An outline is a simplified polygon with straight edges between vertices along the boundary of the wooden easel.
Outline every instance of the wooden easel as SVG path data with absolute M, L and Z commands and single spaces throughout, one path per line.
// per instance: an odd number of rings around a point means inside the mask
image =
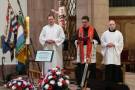
M 28 46 L 28 44 L 26 45 L 27 55 L 27 74 L 31 81 L 34 82 L 34 79 L 39 79 L 41 75 L 41 70 L 40 66 L 38 62 L 35 62 L 35 58 L 36 52 L 35 48 L 33 46 L 32 39 L 30 39 L 30 43 L 31 42 Z M 32 58 L 32 55 L 35 57 L 30 59 L 30 57 L 31 56 Z M 29 52 L 31 55 L 29 56 Z

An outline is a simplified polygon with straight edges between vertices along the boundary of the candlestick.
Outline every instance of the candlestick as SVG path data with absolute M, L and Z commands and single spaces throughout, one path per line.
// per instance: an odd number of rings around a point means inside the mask
M 27 16 L 25 17 L 26 27 L 26 44 L 30 44 L 30 20 L 29 16 Z

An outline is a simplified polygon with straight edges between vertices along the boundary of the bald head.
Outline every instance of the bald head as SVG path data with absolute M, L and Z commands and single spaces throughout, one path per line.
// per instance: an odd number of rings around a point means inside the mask
M 110 20 L 109 23 L 109 29 L 112 31 L 116 29 L 116 24 L 114 20 Z

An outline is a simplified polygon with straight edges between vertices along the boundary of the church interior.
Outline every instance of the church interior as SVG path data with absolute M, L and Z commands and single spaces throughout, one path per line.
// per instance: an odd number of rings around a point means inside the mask
M 23 68 L 27 70 L 26 71 L 25 75 L 19 75 L 25 78 L 30 78 L 30 81 L 37 87 L 38 87 L 39 78 L 41 78 L 42 72 L 42 62 L 36 62 L 35 60 L 36 54 L 38 50 L 42 50 L 42 46 L 39 42 L 39 36 L 43 26 L 47 24 L 47 18 L 48 14 L 52 12 L 52 9 L 57 11 L 62 4 L 65 8 L 65 25 L 64 30 L 63 28 L 66 38 L 66 43 L 62 45 L 64 45 L 63 53 L 64 73 L 68 75 L 70 78 L 70 86 L 69 84 L 70 89 L 62 89 L 65 90 L 93 90 L 91 89 L 77 89 L 76 82 L 75 70 L 76 66 L 76 54 L 77 54 L 75 46 L 73 43 L 72 37 L 81 24 L 81 17 L 85 15 L 89 16 L 90 20 L 90 24 L 94 26 L 96 29 L 99 36 L 100 37 L 107 28 L 109 20 L 115 20 L 116 22 L 116 29 L 117 29 L 122 33 L 124 41 L 124 46 L 123 50 L 121 54 L 121 64 L 122 62 L 121 68 L 123 73 L 123 77 L 124 83 L 129 89 L 117 89 L 120 90 L 135 90 L 135 56 L 135 35 L 134 37 L 135 31 L 135 0 L 0 0 L 0 21 L 1 19 L 0 25 L 0 29 L 1 31 L 0 36 L 4 35 L 6 24 L 6 20 L 5 18 L 7 13 L 7 9 L 9 2 L 13 9 L 15 14 L 18 14 L 20 10 L 23 14 L 23 16 L 29 16 L 30 19 L 29 24 L 30 24 L 28 29 L 30 29 L 29 32 L 30 43 L 26 45 L 27 58 L 28 62 L 25 68 Z M 3 83 L 5 83 L 5 80 L 11 78 L 16 77 L 17 64 L 17 60 L 14 58 L 12 61 L 10 58 L 10 52 L 5 53 L 4 54 L 2 50 L 2 46 L 1 44 L 0 53 L 0 59 L 1 57 L 0 66 L 0 90 L 11 90 L 3 88 Z M 100 82 L 101 81 L 105 78 L 104 75 L 104 71 L 105 67 L 102 63 L 103 57 L 101 53 L 101 45 L 97 45 L 96 58 L 96 71 L 97 75 L 96 76 L 96 80 Z M 30 90 L 42 90 L 42 89 L 36 88 L 37 89 L 27 89 Z M 57 19 L 59 18 L 57 13 L 54 13 Z M 43 89 L 44 90 L 53 90 L 51 89 Z M 102 90 L 100 89 L 92 89 L 95 90 Z M 31 55 L 28 55 L 30 51 Z M 18 89 L 11 89 L 13 90 L 17 90 Z M 118 90 L 116 89 L 110 89 L 113 90 Z M 20 89 L 18 90 L 23 90 L 24 89 Z M 58 20 L 56 21 L 58 24 Z M 2 41 L 1 39 L 1 43 L 2 45 Z

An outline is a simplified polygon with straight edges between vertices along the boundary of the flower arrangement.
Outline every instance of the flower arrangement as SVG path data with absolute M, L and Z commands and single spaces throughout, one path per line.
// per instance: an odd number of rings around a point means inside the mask
M 10 81 L 6 84 L 4 86 L 5 88 L 9 88 L 13 90 L 34 90 L 34 85 L 28 81 L 23 79 L 22 77 L 19 77 Z
M 53 68 L 49 70 L 46 76 L 41 78 L 38 83 L 39 83 L 40 87 L 44 90 L 69 90 L 69 87 L 68 87 L 70 83 L 69 80 L 69 76 L 63 74 L 62 70 L 58 67 L 54 68 Z

